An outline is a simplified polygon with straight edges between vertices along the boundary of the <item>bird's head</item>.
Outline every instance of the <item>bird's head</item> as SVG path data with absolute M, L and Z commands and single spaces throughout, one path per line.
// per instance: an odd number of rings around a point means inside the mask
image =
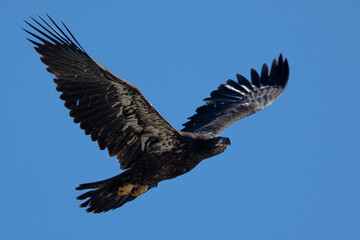
M 229 138 L 227 137 L 216 137 L 215 140 L 216 140 L 216 144 L 215 145 L 219 147 L 222 146 L 228 147 L 226 146 L 231 145 L 231 142 Z
M 217 137 L 212 140 L 214 140 L 214 144 L 215 146 L 214 150 L 216 153 L 214 154 L 219 154 L 225 151 L 229 144 L 230 146 L 231 144 L 231 142 L 229 138 L 227 137 Z

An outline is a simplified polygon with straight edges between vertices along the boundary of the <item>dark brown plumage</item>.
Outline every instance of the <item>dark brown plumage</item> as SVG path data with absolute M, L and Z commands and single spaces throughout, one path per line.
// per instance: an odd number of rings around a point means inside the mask
M 110 156 L 116 156 L 124 172 L 112 178 L 102 181 L 92 183 L 80 184 L 76 190 L 93 189 L 77 197 L 81 200 L 87 200 L 79 206 L 88 207 L 87 211 L 97 213 L 117 208 L 130 201 L 154 187 L 161 181 L 179 176 L 191 170 L 204 159 L 214 156 L 223 152 L 230 143 L 229 137 L 217 137 L 223 130 L 235 122 L 268 106 L 281 95 L 285 88 L 289 77 L 288 61 L 280 56 L 278 61 L 274 60 L 270 71 L 265 63 L 260 76 L 252 68 L 251 72 L 252 84 L 238 73 L 236 81 L 230 80 L 211 93 L 211 97 L 204 99 L 206 105 L 198 108 L 195 115 L 189 118 L 182 131 L 175 130 L 151 105 L 136 86 L 113 74 L 89 56 L 64 24 L 63 25 L 69 36 L 49 17 L 54 27 L 40 17 L 43 24 L 32 18 L 38 26 L 25 22 L 40 34 L 38 35 L 23 29 L 41 42 L 37 42 L 29 39 L 35 46 L 36 51 L 41 55 L 41 61 L 47 65 L 47 70 L 57 77 L 53 80 L 57 85 L 56 89 L 63 94 L 59 97 L 65 101 L 65 107 L 70 110 L 70 114 L 91 139 L 98 142 L 100 149 L 107 149 Z

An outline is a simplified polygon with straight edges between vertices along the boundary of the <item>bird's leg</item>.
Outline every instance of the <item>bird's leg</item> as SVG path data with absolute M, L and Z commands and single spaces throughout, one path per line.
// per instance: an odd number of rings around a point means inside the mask
M 128 185 L 125 185 L 121 187 L 118 188 L 118 195 L 122 196 L 125 195 L 129 194 L 132 190 L 134 186 L 135 185 L 130 184 L 126 184 Z
M 132 191 L 131 195 L 136 197 L 139 196 L 147 191 L 148 187 L 148 185 L 134 185 L 133 191 Z

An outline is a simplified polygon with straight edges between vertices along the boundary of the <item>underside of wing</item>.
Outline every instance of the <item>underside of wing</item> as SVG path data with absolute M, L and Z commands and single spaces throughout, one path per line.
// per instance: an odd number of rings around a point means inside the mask
M 216 135 L 220 134 L 226 128 L 237 121 L 269 106 L 280 96 L 285 89 L 289 78 L 289 66 L 286 58 L 284 61 L 282 55 L 278 59 L 273 61 L 270 73 L 268 66 L 264 64 L 260 75 L 253 69 L 251 69 L 251 75 L 252 83 L 242 76 L 238 74 L 236 75 L 238 81 L 228 80 L 226 84 L 221 84 L 218 89 L 212 92 L 211 97 L 203 99 L 207 104 L 202 106 L 196 110 L 196 114 L 189 118 L 190 120 L 184 124 L 182 131 L 191 132 L 206 133 Z
M 117 156 L 122 169 L 131 167 L 142 153 L 156 149 L 162 151 L 172 147 L 178 133 L 151 105 L 136 86 L 113 74 L 89 56 L 64 24 L 67 34 L 49 17 L 54 27 L 40 17 L 42 23 L 32 18 L 38 26 L 37 27 L 27 22 L 39 35 L 23 29 L 39 41 L 28 40 L 34 44 L 37 52 L 42 55 L 40 60 L 47 65 L 47 70 L 57 77 L 53 80 L 57 85 L 56 89 L 62 93 L 60 98 L 65 101 L 65 105 L 70 111 L 70 116 L 74 118 L 74 123 L 80 123 L 80 128 L 85 130 L 85 134 L 90 135 L 93 141 L 97 141 L 101 149 L 107 148 L 110 156 Z

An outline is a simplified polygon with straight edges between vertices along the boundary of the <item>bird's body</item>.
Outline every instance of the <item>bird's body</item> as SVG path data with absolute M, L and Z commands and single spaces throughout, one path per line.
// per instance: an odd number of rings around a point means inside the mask
M 145 155 L 142 155 L 130 169 L 125 171 L 131 176 L 129 182 L 132 184 L 151 185 L 161 181 L 171 179 L 188 172 L 198 165 L 203 160 L 219 154 L 226 150 L 228 143 L 227 138 L 219 137 L 215 137 L 208 135 L 206 139 L 201 134 L 180 132 L 181 136 L 180 137 L 179 144 L 176 145 L 168 151 L 162 152 L 159 151 L 149 152 Z M 159 170 L 154 173 L 153 169 Z M 163 161 L 164 158 L 168 161 Z
M 112 73 L 89 56 L 65 26 L 72 39 L 49 17 L 55 28 L 41 18 L 46 26 L 33 19 L 40 27 L 40 29 L 26 22 L 41 35 L 39 36 L 26 30 L 29 34 L 38 39 L 41 43 L 29 39 L 35 46 L 36 51 L 42 55 L 41 59 L 47 66 L 47 70 L 57 77 L 53 80 L 57 85 L 56 89 L 62 93 L 60 98 L 65 101 L 65 106 L 70 110 L 70 114 L 91 139 L 98 142 L 100 149 L 107 149 L 110 156 L 116 156 L 124 172 L 107 180 L 79 185 L 76 190 L 93 189 L 77 197 L 81 200 L 86 200 L 80 207 L 88 207 L 87 211 L 97 213 L 117 208 L 141 195 L 162 181 L 176 177 L 190 171 L 203 160 L 222 153 L 230 143 L 230 138 L 217 137 L 224 129 L 242 118 L 250 115 L 268 106 L 279 97 L 286 87 L 289 75 L 288 61 L 280 56 L 278 61 L 274 60 L 270 71 L 265 63 L 260 76 L 253 68 L 251 72 L 252 83 L 238 74 L 237 81 L 229 80 L 211 93 L 211 97 L 204 99 L 206 105 L 199 107 L 181 131 L 174 129 L 156 110 L 147 100 L 136 86 Z

